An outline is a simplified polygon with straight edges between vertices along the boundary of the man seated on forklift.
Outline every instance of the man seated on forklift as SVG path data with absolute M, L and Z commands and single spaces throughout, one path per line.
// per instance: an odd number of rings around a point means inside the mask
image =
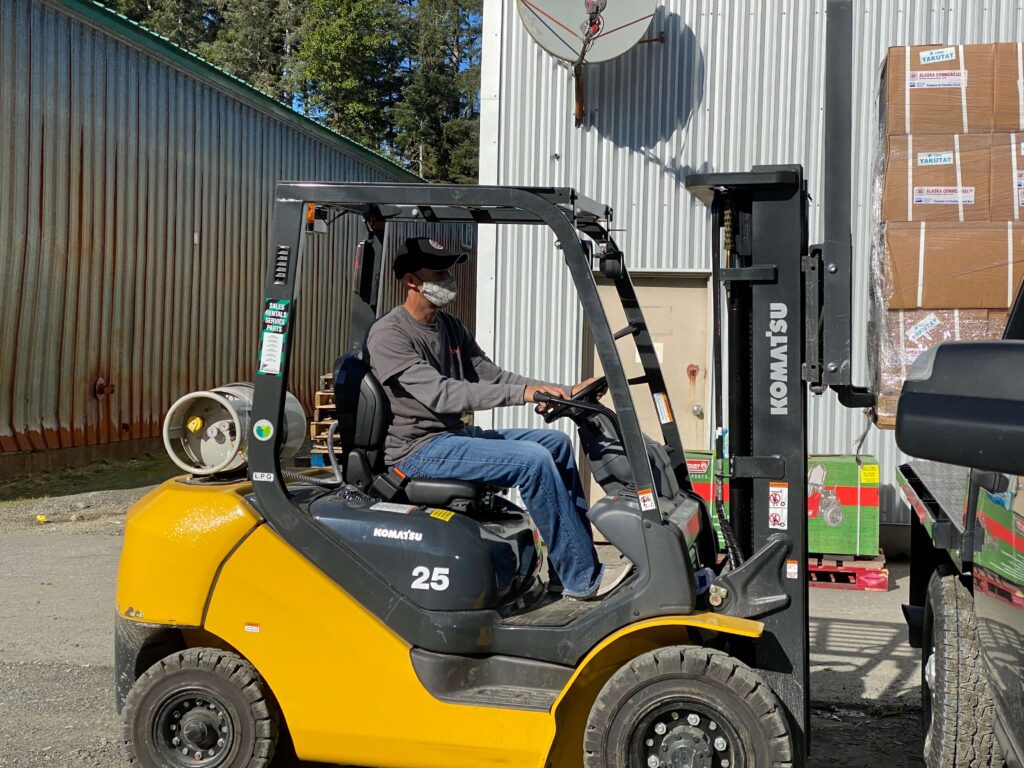
M 553 429 L 486 430 L 462 423 L 465 412 L 532 403 L 537 392 L 567 399 L 567 388 L 517 375 L 496 366 L 479 347 L 470 332 L 453 316 L 439 310 L 456 299 L 456 285 L 451 269 L 468 259 L 468 254 L 450 251 L 430 238 L 408 238 L 397 253 L 392 270 L 407 290 L 405 302 L 377 320 L 370 329 L 366 346 L 372 371 L 386 391 L 393 415 L 385 443 L 385 462 L 408 477 L 456 479 L 500 487 L 516 487 L 548 548 L 550 590 L 573 599 L 592 600 L 613 590 L 631 572 L 628 563 L 612 568 L 599 564 L 587 515 L 588 507 L 568 435 Z M 594 379 L 573 386 L 574 394 Z M 536 411 L 543 412 L 549 405 L 539 404 Z

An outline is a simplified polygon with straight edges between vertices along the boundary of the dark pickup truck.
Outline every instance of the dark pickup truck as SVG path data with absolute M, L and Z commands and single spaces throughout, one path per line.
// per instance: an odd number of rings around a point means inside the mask
M 915 362 L 902 391 L 897 414 L 896 439 L 901 450 L 915 458 L 898 468 L 901 492 L 912 510 L 910 603 L 904 607 L 913 646 L 922 648 L 922 693 L 925 734 L 925 760 L 929 768 L 971 766 L 1024 766 L 1024 340 L 1024 314 L 1019 294 L 1003 341 L 942 344 L 927 351 Z

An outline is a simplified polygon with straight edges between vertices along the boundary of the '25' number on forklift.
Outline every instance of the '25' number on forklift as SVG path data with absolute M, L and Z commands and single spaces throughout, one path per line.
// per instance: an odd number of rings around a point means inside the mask
M 411 585 L 412 589 L 443 591 L 447 589 L 449 585 L 449 568 L 445 567 L 435 567 L 431 573 L 430 569 L 424 566 L 418 566 L 411 571 L 414 579 Z

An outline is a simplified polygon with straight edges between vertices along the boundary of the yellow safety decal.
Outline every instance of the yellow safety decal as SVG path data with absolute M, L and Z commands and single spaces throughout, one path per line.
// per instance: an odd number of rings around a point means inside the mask
M 875 484 L 879 483 L 879 464 L 863 464 L 860 469 L 860 482 L 863 484 Z
M 455 512 L 449 510 L 439 509 L 435 509 L 431 511 L 430 516 L 446 522 L 450 521 L 450 520 L 455 514 Z

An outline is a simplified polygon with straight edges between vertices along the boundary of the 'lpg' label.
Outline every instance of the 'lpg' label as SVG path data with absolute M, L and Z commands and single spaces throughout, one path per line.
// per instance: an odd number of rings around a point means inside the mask
M 954 152 L 929 152 L 918 154 L 918 166 L 927 166 L 950 165 L 954 164 Z
M 933 71 L 913 71 L 909 73 L 908 88 L 961 88 L 967 86 L 967 70 L 935 70 Z
M 956 60 L 956 49 L 951 46 L 946 48 L 934 49 L 920 52 L 919 56 L 921 64 L 929 64 L 953 60 Z

